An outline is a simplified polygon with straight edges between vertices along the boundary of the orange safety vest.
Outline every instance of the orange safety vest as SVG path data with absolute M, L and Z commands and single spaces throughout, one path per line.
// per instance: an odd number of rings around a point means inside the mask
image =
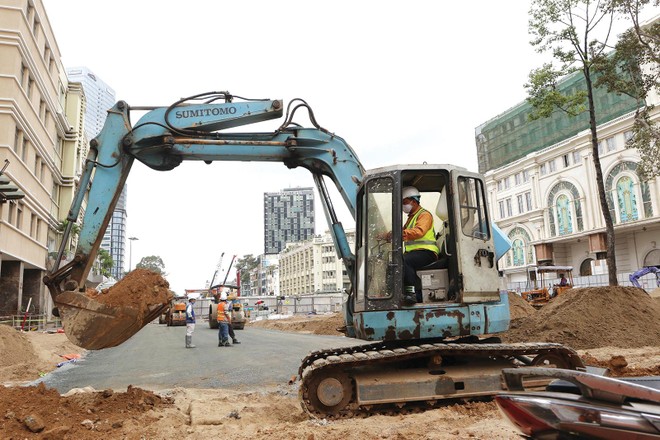
M 220 302 L 217 307 L 217 321 L 220 322 L 228 322 L 231 320 L 230 315 L 228 317 L 229 311 L 230 310 L 225 310 L 226 305 L 227 307 L 227 302 Z

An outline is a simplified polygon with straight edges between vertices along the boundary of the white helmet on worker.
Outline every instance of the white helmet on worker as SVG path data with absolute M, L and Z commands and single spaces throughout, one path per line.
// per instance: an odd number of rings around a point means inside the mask
M 226 301 L 227 299 L 227 294 L 226 292 L 222 292 L 220 296 L 220 300 L 222 301 Z
M 418 203 L 419 202 L 421 195 L 419 191 L 416 187 L 412 186 L 408 186 L 403 188 L 402 193 L 402 199 L 411 198 L 415 199 Z

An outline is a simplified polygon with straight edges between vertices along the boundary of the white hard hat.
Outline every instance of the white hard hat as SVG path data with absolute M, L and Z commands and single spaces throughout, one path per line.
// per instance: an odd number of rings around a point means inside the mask
M 220 300 L 222 301 L 227 300 L 227 296 L 226 292 L 222 292 L 220 296 Z
M 421 195 L 419 191 L 416 187 L 412 186 L 407 186 L 409 187 L 404 187 L 402 191 L 402 199 L 414 197 L 416 197 L 418 200 Z

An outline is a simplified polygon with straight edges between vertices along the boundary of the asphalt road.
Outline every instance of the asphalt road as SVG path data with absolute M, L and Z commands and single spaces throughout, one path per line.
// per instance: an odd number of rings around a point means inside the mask
M 90 352 L 78 362 L 65 365 L 41 378 L 35 384 L 41 382 L 63 394 L 74 388 L 90 386 L 98 390 L 110 388 L 122 392 L 130 385 L 155 391 L 177 387 L 196 388 L 227 388 L 249 390 L 261 386 L 265 387 L 287 383 L 291 377 L 297 374 L 301 360 L 310 352 L 318 349 L 354 345 L 362 341 L 344 337 L 290 333 L 247 326 L 244 330 L 237 330 L 236 335 L 242 344 L 229 347 L 218 347 L 218 331 L 210 329 L 207 323 L 198 323 L 193 338 L 194 349 L 185 349 L 185 326 L 170 327 L 151 323 L 119 347 Z

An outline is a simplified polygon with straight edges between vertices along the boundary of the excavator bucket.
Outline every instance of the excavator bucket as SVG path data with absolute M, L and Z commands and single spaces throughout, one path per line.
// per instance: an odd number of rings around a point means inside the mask
M 129 305 L 116 305 L 106 304 L 91 298 L 84 294 L 73 291 L 65 291 L 57 296 L 56 303 L 65 333 L 70 341 L 76 345 L 89 350 L 97 350 L 116 346 L 126 341 L 146 325 L 160 315 L 169 305 L 169 301 L 164 304 L 152 304 L 139 308 L 139 304 Z

